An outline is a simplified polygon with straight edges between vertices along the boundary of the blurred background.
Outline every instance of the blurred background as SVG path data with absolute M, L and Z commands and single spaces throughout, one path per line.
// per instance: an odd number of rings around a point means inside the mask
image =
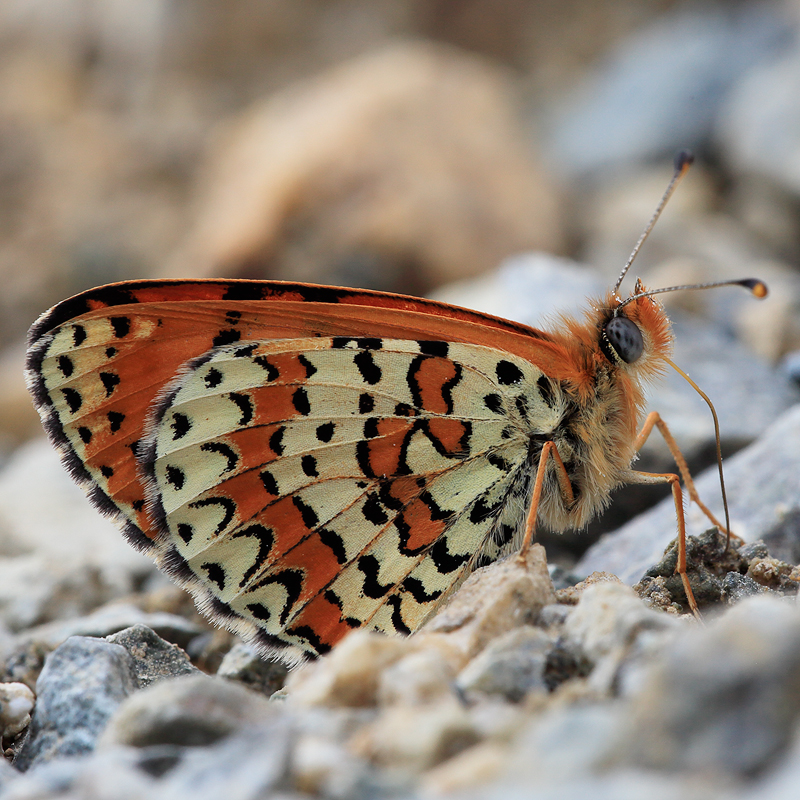
M 729 451 L 746 444 L 797 397 L 793 386 L 800 336 L 798 253 L 800 246 L 800 3 L 796 0 L 701 2 L 641 0 L 270 0 L 2 0 L 0 11 L 0 450 L 6 461 L 23 440 L 42 435 L 21 379 L 25 331 L 53 303 L 96 284 L 133 278 L 221 276 L 302 280 L 431 295 L 534 323 L 557 307 L 575 308 L 613 282 L 670 177 L 674 151 L 690 146 L 698 158 L 633 269 L 652 286 L 756 275 L 770 283 L 772 298 L 762 305 L 733 290 L 668 297 L 672 314 L 689 314 L 681 337 L 706 355 L 686 356 L 697 371 L 702 357 L 717 371 L 728 341 L 740 360 L 705 389 L 725 407 Z M 705 431 L 694 455 L 701 462 L 709 442 Z

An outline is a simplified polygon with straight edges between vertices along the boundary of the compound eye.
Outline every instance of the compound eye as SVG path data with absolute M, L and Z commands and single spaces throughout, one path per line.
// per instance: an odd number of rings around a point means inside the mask
M 636 324 L 626 317 L 620 316 L 612 318 L 606 326 L 605 333 L 607 340 L 620 359 L 626 363 L 633 363 L 641 357 L 644 347 L 643 337 L 640 330 Z

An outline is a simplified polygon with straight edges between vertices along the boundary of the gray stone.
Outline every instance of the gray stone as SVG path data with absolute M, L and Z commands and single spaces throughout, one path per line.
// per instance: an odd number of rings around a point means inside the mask
M 199 670 L 192 665 L 186 653 L 177 646 L 166 641 L 160 637 L 151 629 L 144 625 L 138 624 L 107 637 L 107 641 L 124 646 L 133 658 L 139 686 L 143 688 L 155 682 L 168 678 L 189 674 L 200 674 Z
M 177 615 L 164 612 L 145 612 L 134 606 L 116 603 L 99 609 L 92 614 L 68 620 L 51 622 L 28 630 L 17 635 L 5 657 L 3 666 L 4 680 L 22 682 L 34 687 L 46 655 L 72 635 L 104 638 L 135 625 L 141 624 L 155 631 L 161 638 L 184 647 L 205 629 L 196 624 Z
M 737 173 L 762 175 L 796 195 L 800 194 L 800 116 L 796 99 L 800 90 L 800 41 L 796 38 L 783 56 L 772 60 L 749 72 L 731 93 L 718 120 L 718 137 L 727 161 Z
M 755 64 L 772 57 L 787 40 L 788 21 L 772 7 L 748 4 L 732 7 L 718 5 L 677 10 L 667 14 L 622 42 L 614 53 L 583 81 L 583 85 L 559 103 L 559 110 L 549 138 L 549 148 L 561 172 L 574 175 L 592 174 L 606 167 L 621 166 L 672 153 L 680 147 L 701 147 L 710 137 L 719 110 L 733 84 Z
M 239 733 L 209 747 L 204 747 L 188 752 L 180 763 L 168 773 L 159 789 L 159 796 L 165 799 L 190 797 L 197 800 L 258 800 L 281 788 L 288 789 L 289 759 L 293 736 L 285 720 L 275 718 L 256 727 L 248 727 Z
M 725 477 L 733 531 L 746 541 L 764 540 L 773 555 L 790 563 L 800 561 L 800 410 L 799 404 L 781 416 L 754 444 L 725 461 Z M 587 551 L 575 568 L 581 575 L 600 570 L 614 573 L 627 583 L 635 583 L 651 565 L 660 560 L 665 546 L 675 537 L 676 525 L 674 503 L 669 498 L 601 540 Z M 709 468 L 697 478 L 696 485 L 700 495 L 715 514 L 722 519 L 717 468 Z M 687 534 L 695 534 L 708 528 L 708 519 L 693 504 L 686 507 Z
M 524 626 L 512 630 L 494 640 L 460 672 L 455 683 L 464 693 L 479 693 L 499 696 L 511 702 L 517 702 L 531 691 L 547 691 L 544 674 L 548 653 L 553 645 L 553 640 L 541 629 L 530 626 Z
M 730 572 L 725 575 L 722 582 L 723 596 L 731 603 L 737 602 L 745 598 L 765 593 L 767 590 L 750 577 L 733 572 Z
M 22 777 L 22 774 L 16 769 L 4 758 L 0 758 L 0 795 L 2 795 L 17 781 Z
M 48 656 L 36 686 L 37 700 L 27 738 L 14 764 L 22 771 L 57 757 L 73 756 L 92 752 L 98 737 L 122 701 L 137 690 L 138 686 L 132 657 L 124 648 L 101 640 L 82 637 L 72 637 Z
M 238 641 L 224 657 L 216 674 L 220 677 L 235 680 L 245 686 L 268 696 L 282 688 L 290 669 L 282 662 L 265 660 L 248 644 Z
M 795 601 L 766 596 L 744 599 L 711 625 L 690 627 L 674 638 L 643 681 L 641 690 L 631 698 L 631 727 L 619 743 L 619 763 L 668 770 L 717 770 L 720 774 L 753 775 L 770 765 L 788 748 L 800 716 L 800 611 Z
M 103 746 L 123 744 L 138 747 L 165 745 L 199 746 L 215 742 L 248 725 L 253 725 L 268 720 L 274 707 L 261 695 L 226 680 L 200 673 L 158 682 L 142 690 L 122 704 L 111 720 L 102 738 Z

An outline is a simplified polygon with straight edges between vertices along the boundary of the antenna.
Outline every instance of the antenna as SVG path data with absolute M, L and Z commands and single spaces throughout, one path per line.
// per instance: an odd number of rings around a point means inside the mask
M 674 192 L 678 184 L 694 161 L 694 157 L 691 151 L 684 149 L 675 154 L 674 165 L 675 172 L 656 209 L 636 244 L 621 272 L 613 288 L 613 293 L 616 294 L 624 278 L 642 246 L 652 230 L 661 214 L 666 204 Z

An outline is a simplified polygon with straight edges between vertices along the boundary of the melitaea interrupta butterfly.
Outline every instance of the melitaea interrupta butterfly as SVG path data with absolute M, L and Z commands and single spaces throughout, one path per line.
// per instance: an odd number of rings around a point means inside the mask
M 637 473 L 630 466 L 648 429 L 663 423 L 651 415 L 640 437 L 644 384 L 668 363 L 672 337 L 664 311 L 639 282 L 625 301 L 613 291 L 592 304 L 584 321 L 566 320 L 549 332 L 437 302 L 370 291 L 266 281 L 213 280 L 154 281 L 117 283 L 87 291 L 61 303 L 43 315 L 29 332 L 28 382 L 47 431 L 68 468 L 98 507 L 120 522 L 128 538 L 193 595 L 202 612 L 268 651 L 290 658 L 327 651 L 353 627 L 366 626 L 395 634 L 415 631 L 473 569 L 528 545 L 537 521 L 557 531 L 583 526 L 606 505 L 611 490 L 626 482 L 671 482 L 679 500 L 678 478 Z M 759 295 L 764 284 L 744 281 Z

